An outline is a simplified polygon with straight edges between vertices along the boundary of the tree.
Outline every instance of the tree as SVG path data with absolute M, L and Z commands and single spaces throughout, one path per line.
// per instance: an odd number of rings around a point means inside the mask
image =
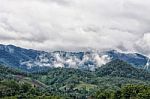
M 28 92 L 32 87 L 32 85 L 28 83 L 26 83 L 26 82 L 22 84 L 21 87 L 24 93 Z

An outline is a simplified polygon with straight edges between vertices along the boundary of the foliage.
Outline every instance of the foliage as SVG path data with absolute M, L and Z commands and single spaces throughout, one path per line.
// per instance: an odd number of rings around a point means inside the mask
M 76 69 L 66 68 L 50 68 L 46 70 L 32 73 L 27 73 L 11 68 L 10 68 L 0 65 L 0 98 L 9 99 L 23 99 L 33 99 L 33 97 L 36 99 L 85 99 L 89 98 L 96 99 L 94 98 L 101 99 L 149 99 L 150 93 L 150 82 L 149 78 L 150 73 L 135 68 L 125 62 L 119 60 L 115 60 L 99 68 L 94 71 L 89 71 Z
M 103 76 L 110 75 L 108 76 L 123 77 L 135 79 L 148 80 L 150 81 L 150 74 L 149 72 L 142 69 L 139 69 L 135 68 L 131 65 L 123 61 L 119 60 L 116 60 L 112 61 L 101 67 L 96 70 L 96 74 L 101 77 Z
M 144 85 L 133 85 L 129 84 L 131 85 L 126 85 L 122 87 L 120 88 L 122 89 L 113 92 L 109 91 L 110 92 L 106 91 L 97 91 L 93 97 L 97 99 L 150 99 L 150 86 Z

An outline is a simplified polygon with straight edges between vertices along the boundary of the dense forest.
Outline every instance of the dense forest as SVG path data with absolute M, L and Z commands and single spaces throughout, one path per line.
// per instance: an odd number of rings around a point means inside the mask
M 89 71 L 77 69 L 65 68 L 51 68 L 37 72 L 29 73 L 21 71 L 17 69 L 10 68 L 2 65 L 0 65 L 0 98 L 5 99 L 150 99 L 150 73 L 143 70 L 132 67 L 132 65 L 128 64 L 125 62 L 119 60 L 115 60 L 103 66 L 98 68 L 94 71 Z

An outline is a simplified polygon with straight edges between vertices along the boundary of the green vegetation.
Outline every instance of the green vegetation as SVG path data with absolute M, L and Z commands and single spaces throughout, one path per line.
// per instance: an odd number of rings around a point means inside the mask
M 46 92 L 47 85 L 44 84 L 39 81 L 32 79 L 32 74 L 27 73 L 23 72 L 22 72 L 18 70 L 3 66 L 4 65 L 0 65 L 0 98 L 5 99 L 64 99 L 64 98 L 59 96 L 55 96 L 51 94 Z
M 112 91 L 106 91 L 100 90 L 95 93 L 92 97 L 95 99 L 95 98 L 98 99 L 150 99 L 150 86 L 144 85 L 126 85 L 122 87 L 121 88 L 120 90 Z
M 96 70 L 96 74 L 101 77 L 108 75 L 110 76 L 121 77 L 136 79 L 145 80 L 149 80 L 150 82 L 150 74 L 149 72 L 142 69 L 139 69 L 135 68 L 131 65 L 123 61 L 119 60 L 115 60 L 113 61 L 109 63 L 108 63 L 105 65 L 101 67 Z
M 18 70 L 6 67 L 1 65 L 0 68 L 0 98 L 7 99 L 85 99 L 89 98 L 94 99 L 150 99 L 150 73 L 147 72 L 139 69 L 137 69 L 128 64 L 124 62 L 119 60 L 115 60 L 99 68 L 94 71 L 85 71 L 77 69 L 65 68 L 51 68 L 45 71 L 43 71 L 32 73 L 28 73 L 22 72 Z

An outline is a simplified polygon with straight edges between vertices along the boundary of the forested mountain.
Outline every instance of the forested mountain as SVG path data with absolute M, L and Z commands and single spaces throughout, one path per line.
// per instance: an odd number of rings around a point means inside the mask
M 108 76 L 123 77 L 137 79 L 146 80 L 150 80 L 150 74 L 149 72 L 142 69 L 138 69 L 129 64 L 128 63 L 121 60 L 117 60 L 119 59 L 112 61 L 106 64 L 101 67 L 96 69 L 96 74 L 99 76 L 104 76 L 108 75 Z
M 123 61 L 119 60 L 115 60 L 113 61 L 108 63 L 98 68 L 94 71 L 85 70 L 69 68 L 49 68 L 49 69 L 36 72 L 32 73 L 27 73 L 7 67 L 1 65 L 0 68 L 1 74 L 0 72 L 1 77 L 0 86 L 0 91 L 1 97 L 12 97 L 15 99 L 20 97 L 29 98 L 38 97 L 36 98 L 51 99 L 55 98 L 59 99 L 63 98 L 64 99 L 85 99 L 89 98 L 96 99 L 114 99 L 111 97 L 122 97 L 126 97 L 126 95 L 124 94 L 130 93 L 127 88 L 132 89 L 132 88 L 137 89 L 141 86 L 141 93 L 136 93 L 135 97 L 142 97 L 139 95 L 144 95 L 145 99 L 150 97 L 148 95 L 147 98 L 144 94 L 145 87 L 147 91 L 145 92 L 150 95 L 149 91 L 150 81 L 149 77 L 150 73 L 147 72 L 141 69 L 138 69 Z M 125 86 L 129 84 L 132 86 L 127 87 Z M 101 98 L 104 97 L 106 98 Z M 122 98 L 117 98 L 120 99 Z
M 30 49 L 25 49 L 11 45 L 0 45 L 0 98 L 9 99 L 35 99 L 67 99 L 89 99 L 87 98 L 96 99 L 131 99 L 129 98 L 150 99 L 150 88 L 149 90 L 150 83 L 149 60 L 149 58 L 140 54 L 134 53 L 123 53 L 112 50 L 103 52 L 97 51 L 73 52 L 68 52 L 60 51 L 50 52 L 38 51 Z M 135 89 L 137 91 L 134 93 Z M 129 93 L 135 94 L 133 95 Z
M 93 71 L 97 68 L 113 60 L 120 59 L 118 60 L 122 60 L 130 64 L 134 67 L 136 68 L 140 68 L 145 70 L 149 70 L 150 69 L 149 62 L 149 58 L 143 55 L 136 53 L 125 53 L 119 52 L 115 50 L 104 51 L 94 50 L 83 51 L 75 52 L 57 51 L 51 52 L 39 51 L 31 49 L 26 49 L 18 47 L 11 45 L 2 45 L 1 43 L 0 48 L 0 63 L 14 68 L 18 68 L 25 71 L 37 71 L 43 69 L 43 70 L 49 68 L 49 67 L 53 67 L 57 68 L 59 67 L 68 68 L 72 68 L 84 70 L 89 70 Z

